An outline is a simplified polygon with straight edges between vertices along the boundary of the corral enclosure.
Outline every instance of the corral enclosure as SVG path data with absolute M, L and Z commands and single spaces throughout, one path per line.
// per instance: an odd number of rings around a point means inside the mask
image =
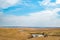
M 0 40 L 60 40 L 60 28 L 0 28 Z M 45 36 L 37 37 L 42 34 L 43 33 L 47 35 L 48 36 L 44 37 Z M 36 37 L 32 37 L 32 34 L 35 34 L 33 35 L 37 34 L 38 36 Z

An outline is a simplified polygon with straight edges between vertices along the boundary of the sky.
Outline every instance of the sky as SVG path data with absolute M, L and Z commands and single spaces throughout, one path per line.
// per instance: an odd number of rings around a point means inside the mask
M 0 0 L 0 26 L 20 26 L 33 27 L 60 27 L 60 0 Z

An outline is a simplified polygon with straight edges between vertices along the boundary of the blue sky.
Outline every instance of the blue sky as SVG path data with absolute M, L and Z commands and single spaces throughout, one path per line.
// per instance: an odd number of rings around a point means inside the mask
M 34 27 L 60 27 L 60 0 L 0 0 L 0 26 L 21 26 Z

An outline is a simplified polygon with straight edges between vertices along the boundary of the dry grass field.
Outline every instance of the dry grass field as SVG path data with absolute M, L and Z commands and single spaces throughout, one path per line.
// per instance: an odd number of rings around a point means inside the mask
M 60 28 L 0 28 L 0 40 L 60 40 Z M 33 38 L 31 34 L 32 33 L 41 33 L 43 32 L 48 35 L 45 37 L 37 37 Z

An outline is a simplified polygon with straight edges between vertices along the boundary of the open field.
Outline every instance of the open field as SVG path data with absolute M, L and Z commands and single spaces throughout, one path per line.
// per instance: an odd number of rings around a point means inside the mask
M 0 40 L 60 40 L 60 28 L 0 28 Z M 32 37 L 31 33 L 32 34 L 33 32 L 33 34 L 37 33 L 41 33 L 44 32 L 44 34 L 48 35 L 45 37 Z

